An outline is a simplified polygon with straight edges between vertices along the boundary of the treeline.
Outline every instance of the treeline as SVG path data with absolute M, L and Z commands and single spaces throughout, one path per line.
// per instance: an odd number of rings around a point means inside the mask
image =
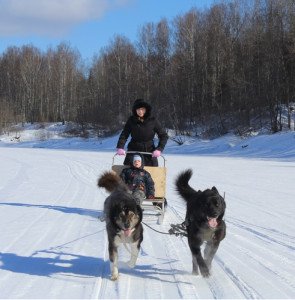
M 133 45 L 125 36 L 115 36 L 110 44 L 99 52 L 89 66 L 85 66 L 79 52 L 68 44 L 63 43 L 55 48 L 48 48 L 46 53 L 31 45 L 20 47 L 9 47 L 0 57 L 0 121 L 2 125 L 13 122 L 36 122 L 73 121 L 82 124 L 91 124 L 114 131 L 120 129 L 130 113 L 133 102 L 136 98 L 143 98 L 151 103 L 157 116 L 166 127 L 184 130 L 196 124 L 215 129 L 222 133 L 234 128 L 251 127 L 254 119 L 262 123 L 266 118 L 273 133 L 281 129 L 280 108 L 283 103 L 289 108 L 289 128 L 292 112 L 289 103 L 295 99 L 295 0 L 239 0 L 230 2 L 219 3 L 204 11 L 193 8 L 183 15 L 176 16 L 170 23 L 164 18 L 158 23 L 147 23 L 140 28 L 137 41 Z

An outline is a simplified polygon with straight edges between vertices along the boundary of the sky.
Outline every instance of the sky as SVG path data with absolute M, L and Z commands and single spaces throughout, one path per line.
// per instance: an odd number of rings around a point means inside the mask
M 105 223 L 97 219 L 102 215 L 103 203 L 108 193 L 96 186 L 98 177 L 105 171 L 111 169 L 113 154 L 118 135 L 100 140 L 95 139 L 61 138 L 64 127 L 60 124 L 50 124 L 38 130 L 30 124 L 18 132 L 20 139 L 14 141 L 12 132 L 0 136 L 0 229 L 0 298 L 7 299 L 295 299 L 295 279 L 294 274 L 295 262 L 294 209 L 295 131 L 266 135 L 259 135 L 244 139 L 230 135 L 210 141 L 190 138 L 180 147 L 170 140 L 164 151 L 167 171 L 166 182 L 166 196 L 168 204 L 162 224 L 158 224 L 157 218 L 149 209 L 144 211 L 144 236 L 136 266 L 132 269 L 127 266 L 130 255 L 123 246 L 119 248 L 119 280 L 110 281 L 110 266 L 108 254 L 108 245 Z M 197 191 L 215 186 L 224 197 L 227 205 L 224 219 L 227 226 L 227 233 L 213 260 L 210 279 L 192 275 L 192 264 L 187 239 L 167 234 L 171 224 L 180 224 L 184 219 L 186 211 L 185 203 L 175 192 L 174 180 L 179 173 L 188 168 L 193 168 L 193 175 L 189 183 Z M 121 164 L 124 158 L 116 157 L 115 164 Z
M 54 47 L 63 42 L 69 43 L 72 47 L 77 49 L 81 54 L 82 58 L 86 60 L 91 60 L 94 54 L 99 54 L 100 49 L 108 45 L 115 35 L 122 35 L 128 38 L 132 42 L 137 40 L 138 29 L 145 24 L 149 22 L 158 23 L 163 17 L 169 21 L 174 19 L 178 15 L 182 15 L 194 7 L 201 10 L 209 8 L 216 0 L 0 0 L 0 54 L 4 52 L 9 46 L 15 46 L 19 47 L 30 44 L 45 52 L 48 47 Z

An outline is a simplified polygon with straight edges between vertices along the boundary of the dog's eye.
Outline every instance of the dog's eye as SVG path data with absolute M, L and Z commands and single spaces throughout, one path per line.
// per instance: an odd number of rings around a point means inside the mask
M 126 213 L 122 212 L 119 214 L 120 218 L 122 218 L 126 215 L 124 214 Z
M 214 199 L 213 202 L 213 203 L 217 208 L 219 206 L 219 202 L 218 199 Z
M 135 213 L 134 215 L 134 212 L 129 212 L 129 214 L 127 214 L 131 217 L 134 217 Z

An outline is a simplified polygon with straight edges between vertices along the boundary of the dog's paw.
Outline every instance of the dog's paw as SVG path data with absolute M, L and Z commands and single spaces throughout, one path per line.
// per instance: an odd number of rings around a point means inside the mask
M 113 281 L 114 281 L 118 279 L 119 275 L 119 273 L 114 272 L 113 274 L 112 272 L 111 279 Z
M 204 268 L 200 269 L 201 273 L 204 278 L 206 278 L 210 277 L 211 273 L 210 275 L 210 272 L 208 268 Z
M 199 270 L 202 276 L 205 277 L 209 277 L 210 275 L 210 271 L 205 261 L 203 261 L 199 263 Z

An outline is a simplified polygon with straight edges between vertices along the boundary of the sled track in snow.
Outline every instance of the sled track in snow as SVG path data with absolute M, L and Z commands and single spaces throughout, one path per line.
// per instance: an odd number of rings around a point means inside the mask
M 242 230 L 247 231 L 254 235 L 256 237 L 271 243 L 273 244 L 277 244 L 285 247 L 292 251 L 294 251 L 295 250 L 295 246 L 292 246 L 289 244 L 294 243 L 295 238 L 291 236 L 283 234 L 282 232 L 278 232 L 267 228 L 260 228 L 253 224 L 247 223 L 230 217 L 228 221 L 227 219 L 227 223 L 237 227 Z M 288 243 L 285 242 L 285 240 L 288 240 Z M 277 236 L 276 238 L 273 236 Z
M 233 270 L 232 270 L 228 267 L 226 265 L 217 255 L 215 258 L 215 259 L 220 267 L 221 267 L 226 275 L 227 276 L 228 276 L 233 283 L 241 292 L 246 299 L 256 299 L 261 298 L 261 295 L 251 287 L 238 277 Z
M 107 241 L 104 245 L 104 253 L 103 257 L 105 264 L 104 262 L 103 267 L 100 273 L 99 283 L 97 283 L 97 285 L 95 288 L 94 295 L 97 295 L 97 299 L 104 299 L 106 294 L 108 282 L 109 281 L 108 274 L 109 270 L 108 263 L 108 254 Z M 107 235 L 105 230 L 105 240 L 107 240 Z
M 201 289 L 205 289 L 207 294 L 214 298 L 221 298 L 224 293 L 223 287 L 220 280 L 210 279 L 205 279 L 200 276 L 196 276 L 191 274 L 192 267 L 190 250 L 188 246 L 186 237 L 177 237 L 174 235 L 162 235 L 160 240 L 164 245 L 166 258 L 170 258 L 169 260 L 170 272 L 174 283 L 177 287 L 178 297 L 182 299 L 189 299 L 204 298 L 203 293 L 199 293 L 199 284 L 206 285 Z M 178 224 L 183 222 L 182 215 L 172 207 L 168 205 L 162 226 L 157 227 L 157 230 L 164 232 L 168 232 L 171 224 Z M 161 233 L 156 233 L 148 229 L 149 239 L 150 239 L 155 235 L 161 235 Z M 149 226 L 155 227 L 151 220 Z M 146 239 L 147 234 L 146 232 L 145 237 Z

